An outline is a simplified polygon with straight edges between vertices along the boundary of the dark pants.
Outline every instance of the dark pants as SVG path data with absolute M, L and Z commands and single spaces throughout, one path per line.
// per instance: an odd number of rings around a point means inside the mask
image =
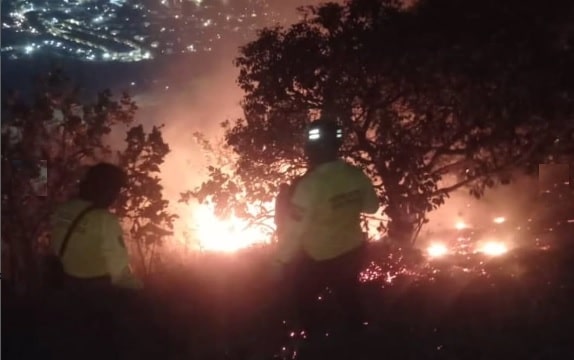
M 158 341 L 148 307 L 144 303 L 142 294 L 136 291 L 115 287 L 111 285 L 109 278 L 79 279 L 67 277 L 64 284 L 64 294 L 58 305 L 61 320 L 65 320 L 68 341 L 63 347 L 70 357 L 75 356 L 86 359 L 127 359 L 136 358 L 144 352 L 148 355 L 156 349 L 147 345 L 154 345 Z
M 336 258 L 323 261 L 317 261 L 303 255 L 293 265 L 292 271 L 294 292 L 299 322 L 306 331 L 311 333 L 324 330 L 325 325 L 324 306 L 319 306 L 328 298 L 333 295 L 340 310 L 337 314 L 329 314 L 337 320 L 337 328 L 346 333 L 354 333 L 359 332 L 365 319 L 360 294 L 359 274 L 364 263 L 365 246 L 362 246 Z

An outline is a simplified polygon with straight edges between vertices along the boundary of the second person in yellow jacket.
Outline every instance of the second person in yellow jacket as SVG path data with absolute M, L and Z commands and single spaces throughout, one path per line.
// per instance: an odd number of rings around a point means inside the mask
M 299 318 L 302 326 L 308 330 L 316 329 L 317 301 L 318 295 L 328 287 L 332 290 L 342 308 L 344 325 L 348 330 L 360 328 L 364 320 L 359 294 L 359 274 L 363 265 L 366 238 L 361 229 L 361 213 L 375 213 L 379 207 L 378 197 L 371 181 L 360 169 L 341 160 L 338 155 L 343 135 L 342 130 L 333 122 L 326 120 L 320 120 L 311 124 L 308 130 L 305 148 L 309 163 L 309 170 L 297 183 L 289 200 L 288 213 L 278 231 L 278 250 L 276 260 L 279 268 L 285 265 L 292 266 L 295 276 L 294 285 Z
M 141 281 L 134 276 L 129 265 L 129 256 L 123 240 L 123 232 L 118 218 L 107 209 L 113 205 L 127 179 L 122 170 L 112 164 L 100 163 L 90 168 L 80 184 L 79 196 L 59 206 L 52 215 L 52 228 L 51 233 L 53 252 L 58 253 L 62 246 L 65 237 L 71 225 L 82 214 L 77 224 L 72 230 L 60 259 L 69 284 L 73 281 L 79 285 L 100 283 L 122 288 L 133 289 L 138 289 L 142 287 Z
M 137 342 L 142 333 L 148 334 L 152 332 L 160 334 L 156 329 L 156 324 L 149 319 L 145 298 L 139 290 L 143 288 L 143 284 L 134 274 L 130 268 L 128 251 L 125 245 L 119 218 L 109 210 L 118 198 L 122 188 L 127 185 L 127 177 L 123 170 L 113 164 L 100 163 L 90 168 L 80 183 L 78 196 L 59 206 L 52 215 L 51 230 L 52 246 L 55 253 L 59 255 L 65 276 L 64 283 L 66 297 L 57 303 L 65 319 L 73 323 L 73 341 L 67 341 L 61 350 L 66 352 L 66 357 L 76 357 L 84 359 L 131 358 L 134 352 L 144 352 L 143 348 Z M 149 354 L 152 347 L 144 351 Z M 62 246 L 67 236 L 66 246 Z

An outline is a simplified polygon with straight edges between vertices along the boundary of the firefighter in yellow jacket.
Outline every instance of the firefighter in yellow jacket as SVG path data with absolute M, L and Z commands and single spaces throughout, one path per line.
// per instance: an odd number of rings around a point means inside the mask
M 128 253 L 122 237 L 122 231 L 118 217 L 108 210 L 117 199 L 121 190 L 127 183 L 127 177 L 123 170 L 111 164 L 101 163 L 89 168 L 79 186 L 78 197 L 59 206 L 52 215 L 51 232 L 53 250 L 60 258 L 64 274 L 64 287 L 66 296 L 55 304 L 74 325 L 74 340 L 61 349 L 67 353 L 62 358 L 72 357 L 89 358 L 131 358 L 132 354 L 145 350 L 139 346 L 133 346 L 138 340 L 140 333 L 155 333 L 156 324 L 149 321 L 146 315 L 146 297 L 137 290 L 142 288 L 144 284 L 130 270 Z M 146 354 L 152 350 L 145 348 Z
M 58 252 L 71 225 L 81 213 L 87 210 L 70 234 L 65 249 L 60 259 L 69 281 L 79 284 L 107 284 L 126 289 L 138 289 L 142 287 L 142 283 L 132 274 L 129 265 L 128 253 L 123 240 L 122 230 L 118 218 L 108 210 L 116 200 L 122 187 L 126 184 L 127 179 L 125 173 L 119 168 L 111 164 L 101 163 L 90 168 L 80 184 L 78 198 L 71 200 L 57 208 L 52 217 L 52 229 L 51 233 L 53 249 Z
M 294 268 L 295 278 L 295 288 L 299 318 L 303 326 L 312 330 L 315 325 L 316 306 L 318 294 L 328 287 L 333 291 L 345 315 L 345 326 L 348 330 L 359 329 L 364 321 L 358 294 L 359 286 L 358 276 L 362 266 L 366 239 L 360 225 L 360 213 L 375 213 L 379 207 L 378 197 L 371 181 L 360 169 L 349 164 L 339 158 L 339 151 L 342 141 L 343 133 L 336 123 L 326 120 L 317 120 L 308 128 L 305 149 L 309 165 L 309 171 L 297 182 L 289 201 L 289 212 L 278 231 L 278 241 L 277 264 L 279 268 L 289 264 Z

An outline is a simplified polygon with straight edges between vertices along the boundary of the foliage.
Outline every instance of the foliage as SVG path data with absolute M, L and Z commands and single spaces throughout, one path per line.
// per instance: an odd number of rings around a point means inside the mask
M 187 203 L 194 199 L 201 203 L 213 204 L 215 215 L 221 218 L 225 218 L 233 215 L 248 220 L 247 226 L 254 226 L 259 228 L 265 233 L 270 233 L 274 230 L 269 228 L 268 220 L 272 217 L 270 190 L 275 191 L 278 183 L 271 184 L 268 188 L 260 188 L 256 190 L 258 195 L 255 199 L 242 189 L 246 189 L 251 185 L 249 178 L 232 177 L 238 157 L 226 144 L 219 141 L 211 141 L 198 131 L 194 136 L 195 140 L 205 154 L 206 160 L 210 165 L 206 168 L 209 180 L 203 183 L 200 188 L 193 191 L 187 191 L 181 194 L 180 202 Z
M 59 70 L 54 70 L 46 76 L 35 78 L 35 91 L 29 97 L 13 92 L 3 96 L 2 111 L 2 229 L 3 255 L 10 257 L 13 275 L 17 284 L 35 285 L 40 269 L 37 254 L 47 250 L 49 217 L 55 205 L 73 196 L 86 165 L 101 161 L 117 161 L 108 140 L 111 133 L 121 131 L 122 127 L 131 127 L 127 133 L 127 148 L 116 155 L 130 176 L 130 186 L 119 204 L 120 215 L 131 221 L 137 216 L 136 226 L 131 224 L 131 233 L 137 244 L 157 242 L 164 233 L 162 229 L 170 229 L 173 217 L 165 211 L 167 203 L 162 197 L 157 171 L 169 149 L 162 139 L 160 128 L 155 128 L 148 134 L 133 122 L 137 107 L 127 93 L 115 99 L 109 90 L 102 91 L 93 102 L 83 99 L 80 90 Z M 38 194 L 33 187 L 38 174 L 40 161 L 46 161 L 48 170 L 46 194 Z
M 119 202 L 118 212 L 128 226 L 130 236 L 139 256 L 141 266 L 143 271 L 148 273 L 153 265 L 153 261 L 157 259 L 156 252 L 161 239 L 172 234 L 173 222 L 177 216 L 168 211 L 169 201 L 163 198 L 159 167 L 170 150 L 168 145 L 164 142 L 161 131 L 161 127 L 154 126 L 149 133 L 145 132 L 141 124 L 130 128 L 127 132 L 125 141 L 127 145 L 124 150 L 118 152 L 119 163 L 128 173 L 130 180 L 127 190 L 123 192 Z
M 556 151 L 572 151 L 571 147 L 556 148 L 553 144 L 559 139 L 565 145 L 572 136 L 573 97 L 571 64 L 573 59 L 571 21 L 574 15 L 570 1 L 556 1 L 553 6 L 543 7 L 537 1 L 453 0 L 423 0 L 407 10 L 392 0 L 353 0 L 342 5 L 331 3 L 301 9 L 304 19 L 288 28 L 278 27 L 263 29 L 256 40 L 243 47 L 236 63 L 240 71 L 238 82 L 246 94 L 242 103 L 245 118 L 224 123 L 226 144 L 239 156 L 233 173 L 223 175 L 214 170 L 209 180 L 195 193 L 199 198 L 212 197 L 221 207 L 238 207 L 244 202 L 268 200 L 277 192 L 277 183 L 290 179 L 304 168 L 300 136 L 307 123 L 320 115 L 337 117 L 347 132 L 342 154 L 349 161 L 362 167 L 376 183 L 383 210 L 390 219 L 389 235 L 403 241 L 413 240 L 416 230 L 425 220 L 425 214 L 441 205 L 452 191 L 464 187 L 479 198 L 488 187 L 511 181 L 510 171 L 517 169 L 530 171 Z M 232 195 L 238 192 L 246 194 L 240 200 Z

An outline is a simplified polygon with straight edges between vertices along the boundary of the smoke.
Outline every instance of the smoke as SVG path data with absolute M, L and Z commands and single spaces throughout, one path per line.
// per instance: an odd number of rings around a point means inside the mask
M 216 139 L 222 136 L 221 122 L 227 119 L 234 119 L 241 116 L 240 100 L 242 95 L 240 90 L 234 83 L 237 74 L 231 63 L 231 58 L 221 57 L 218 65 L 211 71 L 185 79 L 176 89 L 164 89 L 140 95 L 135 98 L 140 107 L 140 121 L 147 125 L 164 125 L 163 135 L 171 150 L 161 168 L 161 175 L 165 198 L 170 201 L 172 211 L 180 216 L 175 229 L 176 237 L 186 230 L 191 223 L 193 212 L 189 206 L 178 203 L 181 192 L 194 189 L 207 177 L 205 170 L 208 164 L 201 148 L 195 141 L 194 134 L 199 131 L 209 139 Z M 186 64 L 174 64 L 175 68 L 187 65 Z
M 147 126 L 164 124 L 163 135 L 171 150 L 162 167 L 162 182 L 165 198 L 170 200 L 172 211 L 181 217 L 176 222 L 176 240 L 193 225 L 193 207 L 178 203 L 181 192 L 196 188 L 207 178 L 206 167 L 208 163 L 202 150 L 194 140 L 194 133 L 200 132 L 213 141 L 221 139 L 223 132 L 220 123 L 225 120 L 238 118 L 242 116 L 240 104 L 243 94 L 236 83 L 238 71 L 233 64 L 233 59 L 239 55 L 238 48 L 255 38 L 255 31 L 245 37 L 241 36 L 225 38 L 214 48 L 214 52 L 191 59 L 187 57 L 173 58 L 154 69 L 153 77 L 161 79 L 162 85 L 151 91 L 135 94 L 134 98 L 140 108 L 138 120 Z M 287 26 L 299 20 L 301 16 L 297 10 L 300 6 L 317 5 L 326 1 L 286 0 L 288 1 L 268 1 L 270 10 L 280 16 L 274 17 L 282 25 Z M 462 204 L 467 200 L 458 200 Z M 340 3 L 344 1 L 334 1 Z
M 164 140 L 169 144 L 171 151 L 161 169 L 165 198 L 170 201 L 172 211 L 180 216 L 175 225 L 176 238 L 189 229 L 193 222 L 193 207 L 178 203 L 181 192 L 193 189 L 207 179 L 206 167 L 208 163 L 202 150 L 194 140 L 194 133 L 199 132 L 212 141 L 216 141 L 224 135 L 220 125 L 223 121 L 236 119 L 242 116 L 240 104 L 243 94 L 236 82 L 239 70 L 233 65 L 233 61 L 239 54 L 239 47 L 256 38 L 254 31 L 246 36 L 223 38 L 213 52 L 205 55 L 199 55 L 195 58 L 174 58 L 155 69 L 153 77 L 160 79 L 162 85 L 151 91 L 135 94 L 134 99 L 139 106 L 138 121 L 149 127 L 162 124 Z M 287 25 L 297 20 L 297 7 L 314 3 L 304 0 L 269 2 L 272 11 L 278 13 L 282 25 Z
M 478 199 L 468 194 L 468 190 L 461 189 L 452 193 L 443 206 L 428 215 L 429 223 L 424 226 L 420 234 L 424 237 L 425 233 L 453 229 L 457 221 L 462 221 L 471 226 L 480 228 L 492 224 L 493 218 L 502 217 L 513 223 L 525 221 L 532 215 L 533 205 L 538 193 L 538 177 L 516 173 L 512 184 L 498 186 L 487 190 L 483 197 Z

